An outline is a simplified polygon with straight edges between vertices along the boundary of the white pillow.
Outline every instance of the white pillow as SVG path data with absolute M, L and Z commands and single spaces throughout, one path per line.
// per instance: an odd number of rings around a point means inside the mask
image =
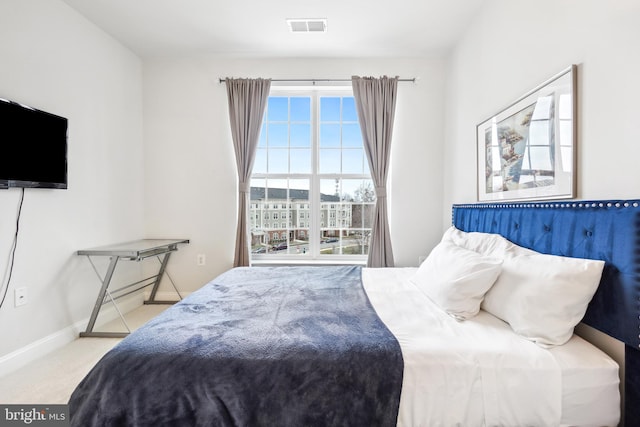
M 486 294 L 481 306 L 484 310 L 509 323 L 515 332 L 543 347 L 550 347 L 566 343 L 571 337 L 575 327 L 582 319 L 589 303 L 598 287 L 604 265 L 604 261 L 557 256 L 538 253 L 513 244 L 505 254 L 501 274 L 493 286 Z
M 486 292 L 494 283 L 500 272 L 502 261 L 496 258 L 483 256 L 475 252 L 456 245 L 452 242 L 446 240 L 441 242 L 435 247 L 410 280 L 414 284 L 442 309 L 450 315 L 459 320 L 464 320 L 475 316 L 479 311 L 482 300 Z
M 452 226 L 444 233 L 442 240 L 448 240 L 459 246 L 479 253 L 488 256 L 496 256 L 500 258 L 504 257 L 505 253 L 513 244 L 501 235 L 497 234 L 477 232 L 464 232 Z M 526 251 L 528 249 L 521 248 Z

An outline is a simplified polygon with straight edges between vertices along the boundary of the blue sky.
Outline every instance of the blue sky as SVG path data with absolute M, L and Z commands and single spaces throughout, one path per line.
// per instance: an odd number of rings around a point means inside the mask
M 290 97 L 272 95 L 269 99 L 255 160 L 253 173 L 301 174 L 312 174 L 313 129 L 312 122 L 312 98 L 308 96 Z M 318 145 L 318 174 L 369 174 L 369 169 L 365 154 L 354 99 L 350 96 L 321 96 L 319 104 Z M 351 193 L 362 184 L 362 179 L 348 179 L 340 182 L 340 193 Z M 328 194 L 335 194 L 335 179 L 321 179 L 321 192 Z M 308 179 L 296 179 L 289 182 L 289 188 L 309 188 Z M 269 180 L 269 187 L 287 187 L 287 180 Z

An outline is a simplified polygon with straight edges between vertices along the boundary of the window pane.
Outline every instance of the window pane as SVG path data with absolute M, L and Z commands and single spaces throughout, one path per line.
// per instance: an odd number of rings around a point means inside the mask
M 355 105 L 355 101 L 353 97 L 343 97 L 343 106 L 342 117 L 343 121 L 352 121 L 357 122 L 358 120 L 357 113 Z
M 324 174 L 329 173 L 340 173 L 341 163 L 341 150 L 337 149 L 320 149 L 319 158 L 319 172 Z
M 267 186 L 269 190 L 270 207 L 275 210 L 279 208 L 280 204 L 286 197 L 286 189 L 288 186 L 288 179 L 267 179 Z
M 268 149 L 268 173 L 288 173 L 288 149 Z
M 311 163 L 311 149 L 290 149 L 290 173 L 300 173 L 309 174 L 312 172 Z
M 320 97 L 320 121 L 340 121 L 340 105 L 341 97 Z
M 256 149 L 256 154 L 253 167 L 253 174 L 258 173 L 262 174 L 267 172 L 267 150 L 260 148 Z
M 340 232 L 334 228 L 324 228 L 320 233 L 320 255 L 338 255 L 342 254 L 342 250 L 340 238 Z
M 302 121 L 309 122 L 311 119 L 311 111 L 310 107 L 311 103 L 311 97 L 291 97 L 291 121 Z
M 265 253 L 266 249 L 263 243 L 265 235 L 265 224 L 268 220 L 266 214 L 267 210 L 265 205 L 266 201 L 266 181 L 262 179 L 252 179 L 251 182 L 249 222 L 250 222 L 251 240 L 251 253 Z
M 320 255 L 337 255 L 341 254 L 341 247 L 340 234 L 342 205 L 341 200 L 342 187 L 340 179 L 322 179 L 320 182 L 321 195 L 320 196 L 321 225 L 320 234 Z
M 364 155 L 363 174 L 364 175 L 370 176 L 371 175 L 369 166 L 369 162 L 366 156 L 366 154 L 363 150 Z
M 320 179 L 320 184 L 321 202 L 327 202 L 334 201 L 332 202 L 340 201 L 341 188 L 341 184 L 339 179 Z
M 352 206 L 352 227 L 345 232 L 349 239 L 351 248 L 346 249 L 352 254 L 356 254 L 367 255 L 371 236 L 371 224 L 373 215 L 374 205 L 371 203 L 354 203 Z
M 372 179 L 364 179 L 362 180 L 343 180 L 343 187 L 346 193 L 353 195 L 353 201 L 361 203 L 375 203 L 376 199 L 375 190 Z
M 258 145 L 258 147 L 266 147 L 267 141 L 267 135 L 266 126 L 266 122 L 263 122 L 261 129 Z
M 288 134 L 289 128 L 288 124 L 268 124 L 268 134 L 267 136 L 268 140 L 267 142 L 269 147 L 288 147 L 289 143 L 289 136 Z
M 311 128 L 310 124 L 292 124 L 290 128 L 291 136 L 290 145 L 293 147 L 311 147 Z
M 305 255 L 310 253 L 309 248 L 310 212 L 311 212 L 309 200 L 309 180 L 305 179 L 298 179 L 294 180 L 290 180 L 290 217 L 289 221 L 292 234 L 292 240 L 290 246 L 290 253 Z
M 362 174 L 364 165 L 364 149 L 346 149 L 342 151 L 342 173 L 349 174 Z
M 368 250 L 375 196 L 372 181 L 368 179 L 363 180 L 353 179 L 337 179 L 321 179 L 321 214 L 320 247 L 321 255 L 366 255 Z
M 375 206 L 373 203 L 353 203 L 352 222 L 352 227 L 354 230 L 358 230 L 371 231 L 372 225 L 373 213 Z
M 309 192 L 309 180 L 303 179 L 288 180 L 284 179 L 268 180 L 268 202 L 266 206 L 266 217 L 271 218 L 271 223 L 264 227 L 260 244 L 262 253 L 274 255 L 299 254 L 303 255 L 309 253 L 308 244 L 308 226 L 300 226 L 300 217 L 303 221 L 310 209 L 308 196 Z
M 288 121 L 288 97 L 274 97 L 270 96 L 268 100 L 267 113 L 267 120 L 272 121 Z
M 352 243 L 351 253 L 367 255 L 370 241 L 374 207 L 376 199 L 374 186 L 371 179 L 365 179 L 363 180 L 343 180 L 343 188 L 353 195 L 351 211 L 351 223 L 349 228 L 346 232 Z
M 320 127 L 320 142 L 319 140 L 320 147 L 339 147 L 341 144 L 341 130 L 339 124 L 322 124 Z
M 342 145 L 345 147 L 363 147 L 363 141 L 361 131 L 359 124 L 343 124 L 342 129 Z

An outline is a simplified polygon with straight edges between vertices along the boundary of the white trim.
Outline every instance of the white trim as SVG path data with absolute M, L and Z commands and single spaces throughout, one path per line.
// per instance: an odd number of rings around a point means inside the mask
M 79 333 L 85 330 L 90 318 L 88 317 L 65 328 L 55 332 L 1 357 L 0 358 L 0 378 L 15 371 L 40 358 L 44 357 L 48 354 L 78 339 Z M 136 293 L 122 299 L 118 306 L 124 313 L 129 312 L 139 307 L 143 304 L 143 297 L 142 293 Z M 118 314 L 113 305 L 107 304 L 100 313 L 96 327 L 119 318 Z

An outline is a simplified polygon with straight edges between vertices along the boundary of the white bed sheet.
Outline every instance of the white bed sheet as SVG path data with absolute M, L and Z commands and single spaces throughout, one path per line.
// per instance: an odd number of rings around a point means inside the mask
M 478 426 L 616 426 L 619 419 L 618 365 L 604 353 L 575 335 L 567 344 L 550 350 L 544 349 L 514 333 L 508 324 L 483 311 L 473 318 L 463 322 L 457 321 L 442 311 L 408 280 L 416 268 L 396 268 L 374 269 L 364 268 L 363 284 L 371 302 L 381 319 L 398 339 L 404 358 L 404 374 L 398 421 L 398 427 Z

